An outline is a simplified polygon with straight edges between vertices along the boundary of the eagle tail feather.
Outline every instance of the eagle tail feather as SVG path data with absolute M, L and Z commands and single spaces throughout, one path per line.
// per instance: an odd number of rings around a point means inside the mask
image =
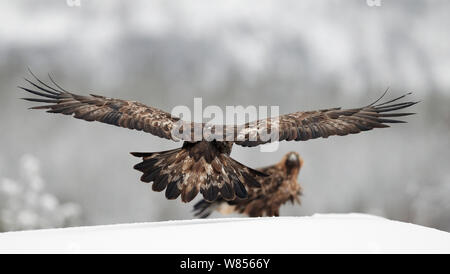
M 189 202 L 193 200 L 199 192 L 207 202 L 215 201 L 219 196 L 228 201 L 238 198 L 244 199 L 248 197 L 247 188 L 261 186 L 256 177 L 268 176 L 267 175 L 244 165 L 231 158 L 229 155 L 215 151 L 214 146 L 208 143 L 200 142 L 199 145 L 194 144 L 190 144 L 177 149 L 159 152 L 131 152 L 133 156 L 140 157 L 144 160 L 134 166 L 135 169 L 142 172 L 141 181 L 148 183 L 153 181 L 152 190 L 160 192 L 165 189 L 165 195 L 167 199 L 176 199 L 181 195 L 182 202 Z

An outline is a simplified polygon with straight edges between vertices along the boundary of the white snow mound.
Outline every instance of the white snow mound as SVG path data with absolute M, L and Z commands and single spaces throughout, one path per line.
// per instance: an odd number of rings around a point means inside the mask
M 450 253 L 450 233 L 412 224 L 389 220 L 379 217 L 360 214 L 318 214 L 308 217 L 244 218 L 212 219 L 112 225 L 0 233 L 0 253 Z

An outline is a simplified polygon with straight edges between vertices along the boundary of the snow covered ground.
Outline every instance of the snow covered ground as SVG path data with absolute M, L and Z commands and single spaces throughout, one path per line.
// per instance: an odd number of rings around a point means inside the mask
M 317 214 L 310 217 L 248 218 L 239 218 L 173 221 L 149 223 L 126 224 L 17 232 L 0 233 L 0 253 L 22 253 L 26 252 L 47 253 L 51 252 L 66 253 L 124 253 L 291 253 L 347 253 L 351 252 L 364 253 L 397 253 L 401 252 L 440 253 L 450 253 L 450 233 L 417 225 L 388 220 L 380 217 L 360 214 Z

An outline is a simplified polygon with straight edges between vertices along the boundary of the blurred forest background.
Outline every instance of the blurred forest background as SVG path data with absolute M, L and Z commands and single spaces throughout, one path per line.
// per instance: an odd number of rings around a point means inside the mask
M 391 97 L 414 91 L 411 99 L 423 101 L 411 110 L 419 114 L 407 118 L 409 123 L 357 135 L 301 142 L 281 143 L 278 152 L 261 153 L 258 148 L 235 147 L 232 157 L 252 167 L 271 165 L 289 151 L 298 151 L 306 161 L 299 178 L 304 191 L 302 207 L 285 205 L 280 214 L 302 216 L 317 213 L 362 212 L 450 231 L 450 28 L 450 1 L 381 1 L 381 6 L 369 6 L 365 0 L 338 1 L 328 0 L 177 1 L 173 0 L 147 1 L 84 0 L 76 1 L 12 1 L 0 0 L 0 231 L 53 227 L 186 219 L 192 219 L 191 205 L 165 199 L 164 194 L 151 191 L 150 186 L 139 181 L 140 174 L 131 167 L 140 160 L 129 155 L 129 151 L 157 151 L 175 148 L 181 145 L 143 133 L 27 109 L 32 104 L 18 99 L 24 95 L 16 86 L 25 84 L 22 77 L 28 77 L 27 66 L 44 79 L 49 71 L 65 88 L 82 93 L 91 92 L 107 96 L 135 100 L 170 111 L 175 105 L 193 106 L 193 97 L 203 97 L 203 105 L 279 105 L 281 113 L 338 106 L 353 107 L 371 103 L 389 86 Z

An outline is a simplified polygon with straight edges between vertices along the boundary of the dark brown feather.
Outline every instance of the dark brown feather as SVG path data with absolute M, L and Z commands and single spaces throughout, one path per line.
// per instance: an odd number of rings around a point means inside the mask
M 171 135 L 171 131 L 174 125 L 179 119 L 161 110 L 136 102 L 104 97 L 99 95 L 80 96 L 66 91 L 59 86 L 53 87 L 36 78 L 37 84 L 25 78 L 28 83 L 32 85 L 36 90 L 24 87 L 18 87 L 30 93 L 44 98 L 22 98 L 25 100 L 35 102 L 48 103 L 44 105 L 32 107 L 32 109 L 47 109 L 49 113 L 59 113 L 67 115 L 71 115 L 76 118 L 88 121 L 97 121 L 126 128 L 140 130 L 150 133 L 163 138 L 175 140 Z M 53 79 L 52 83 L 56 84 Z
M 166 189 L 166 197 L 169 199 L 175 199 L 181 195 L 182 202 L 190 202 L 200 192 L 207 201 L 215 201 L 219 196 L 226 200 L 234 200 L 236 197 L 244 199 L 248 195 L 246 187 L 253 188 L 260 186 L 256 178 L 268 176 L 262 172 L 254 170 L 241 164 L 230 157 L 229 154 L 232 143 L 227 145 L 219 142 L 203 142 L 191 143 L 185 142 L 182 148 L 162 152 L 146 153 L 131 153 L 137 157 L 142 157 L 143 161 L 134 166 L 135 169 L 143 172 L 141 179 L 144 183 L 153 181 L 152 189 L 156 191 L 161 191 Z
M 380 128 L 389 127 L 389 123 L 405 123 L 405 121 L 388 118 L 395 117 L 404 117 L 415 113 L 390 113 L 394 111 L 410 107 L 419 102 L 410 102 L 394 103 L 411 93 L 407 94 L 379 104 L 372 104 L 365 107 L 350 109 L 332 108 L 315 111 L 299 112 L 284 115 L 267 120 L 266 119 L 257 121 L 258 129 L 266 131 L 274 125 L 277 120 L 279 123 L 279 141 L 285 140 L 289 141 L 293 140 L 302 141 L 319 138 L 326 138 L 333 135 L 344 136 L 370 130 L 374 128 Z M 255 146 L 267 143 L 273 140 L 263 141 L 259 138 L 252 141 L 248 139 L 234 142 L 243 146 Z M 247 123 L 239 134 L 246 136 L 249 131 Z M 240 127 L 235 127 L 236 131 Z

